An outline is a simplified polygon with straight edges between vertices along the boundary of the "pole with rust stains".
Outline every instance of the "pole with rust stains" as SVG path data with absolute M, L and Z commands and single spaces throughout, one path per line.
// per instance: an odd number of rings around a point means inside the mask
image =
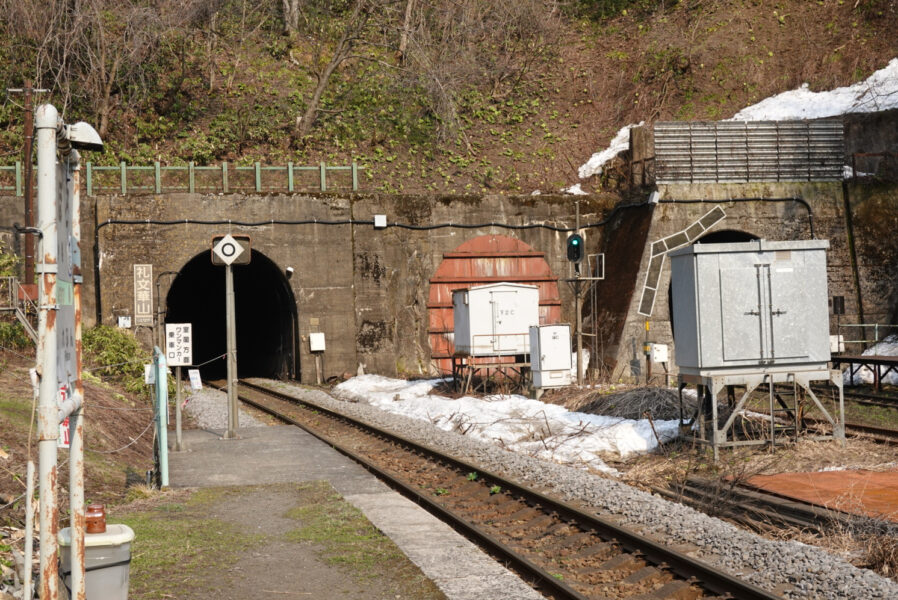
M 34 224 L 34 209 L 32 179 L 34 126 L 33 117 L 33 93 L 48 93 L 48 89 L 32 88 L 32 80 L 25 80 L 23 88 L 8 88 L 7 93 L 22 93 L 24 97 L 23 144 L 24 189 L 24 212 L 26 233 L 24 239 L 24 254 L 25 258 L 24 273 L 24 283 L 30 285 L 35 284 L 34 275 L 34 235 L 32 231 Z
M 56 281 L 57 263 L 57 226 L 55 201 L 56 187 L 56 143 L 58 112 L 52 105 L 44 104 L 36 110 L 38 174 L 38 227 L 41 235 L 38 267 L 39 285 L 37 369 L 39 377 L 38 432 L 39 469 L 40 579 L 39 595 L 42 600 L 58 600 L 58 557 L 57 442 L 59 427 L 57 396 L 57 339 L 56 335 L 57 297 Z
M 70 414 L 69 421 L 70 428 L 69 495 L 71 538 L 70 556 L 71 574 L 71 599 L 76 600 L 86 600 L 85 561 L 85 538 L 86 528 L 84 474 L 84 401 Z M 75 395 L 83 400 L 84 392 L 82 373 L 82 316 L 81 309 L 82 275 L 79 252 L 73 258 L 73 296 L 75 323 L 74 339 L 76 380 L 73 385 Z M 68 170 L 70 178 L 69 191 L 71 198 L 71 235 L 80 247 L 81 236 L 80 219 L 80 165 L 78 151 L 72 150 L 68 156 Z

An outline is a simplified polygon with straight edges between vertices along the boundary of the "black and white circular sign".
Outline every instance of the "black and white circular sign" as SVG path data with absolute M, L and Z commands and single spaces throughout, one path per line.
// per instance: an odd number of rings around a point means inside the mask
M 225 265 L 231 265 L 245 250 L 241 244 L 229 234 L 223 237 L 213 247 L 213 251 L 221 260 Z

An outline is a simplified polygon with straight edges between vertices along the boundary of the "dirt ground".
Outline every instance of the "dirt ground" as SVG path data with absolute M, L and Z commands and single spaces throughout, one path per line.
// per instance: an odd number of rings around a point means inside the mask
M 88 374 L 85 378 L 85 485 L 86 499 L 90 502 L 111 503 L 120 502 L 125 497 L 127 480 L 144 481 L 146 470 L 153 468 L 152 451 L 153 443 L 152 410 L 149 399 L 121 393 Z M 25 476 L 27 459 L 37 460 L 36 423 L 32 423 L 32 390 L 28 369 L 34 366 L 34 358 L 6 351 L 0 353 L 0 450 L 0 506 L 25 492 Z M 62 508 L 66 508 L 68 488 L 67 449 L 60 449 L 58 455 L 60 467 L 59 491 Z M 0 512 L 0 524 L 23 519 L 24 513 L 19 505 Z
M 189 598 L 193 600 L 241 600 L 247 598 L 409 599 L 438 600 L 445 597 L 399 550 L 323 481 L 309 484 L 289 484 L 208 490 L 176 490 L 158 494 L 116 508 L 110 518 L 130 525 L 135 531 L 130 598 L 136 600 L 164 598 Z

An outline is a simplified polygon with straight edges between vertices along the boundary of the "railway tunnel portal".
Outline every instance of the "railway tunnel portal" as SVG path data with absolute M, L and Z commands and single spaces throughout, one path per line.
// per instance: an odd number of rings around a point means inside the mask
M 298 356 L 296 349 L 297 305 L 285 272 L 261 252 L 253 249 L 250 264 L 233 266 L 234 276 L 238 377 L 290 378 L 299 373 Z M 225 268 L 211 264 L 210 255 L 208 251 L 198 254 L 185 264 L 172 282 L 165 300 L 165 321 L 171 323 L 192 323 L 194 339 L 193 357 L 204 379 L 221 379 L 226 376 L 225 281 Z
M 565 195 L 456 197 L 380 194 L 163 194 L 128 197 L 100 196 L 87 199 L 82 213 L 94 216 L 93 247 L 84 257 L 89 301 L 84 313 L 107 325 L 133 312 L 133 265 L 152 262 L 155 274 L 173 270 L 179 274 L 159 295 L 167 304 L 164 321 L 197 323 L 196 363 L 224 354 L 224 286 L 222 268 L 210 265 L 210 238 L 231 229 L 252 236 L 252 265 L 237 268 L 238 359 L 241 375 L 292 376 L 314 384 L 320 358 L 322 379 L 356 374 L 361 364 L 366 372 L 388 375 L 431 376 L 435 374 L 430 291 L 445 257 L 479 236 L 506 236 L 544 260 L 547 271 L 563 280 L 571 271 L 565 256 L 565 240 L 575 222 L 575 199 Z M 892 277 L 887 264 L 866 248 L 867 221 L 854 224 L 859 250 L 855 268 L 847 241 L 842 186 L 837 184 L 765 184 L 756 194 L 775 200 L 730 201 L 746 195 L 744 187 L 694 187 L 663 190 L 661 202 L 630 202 L 613 193 L 579 198 L 580 214 L 588 252 L 605 252 L 605 280 L 595 283 L 595 325 L 583 342 L 595 358 L 591 366 L 617 380 L 640 377 L 631 368 L 645 336 L 645 317 L 639 314 L 640 293 L 650 264 L 650 244 L 682 230 L 719 204 L 727 217 L 707 232 L 706 241 L 744 241 L 746 236 L 770 239 L 830 239 L 830 295 L 845 296 L 846 319 L 860 318 L 859 297 L 864 296 L 866 316 L 893 310 Z M 668 302 L 660 301 L 651 317 L 654 342 L 673 343 Z M 557 285 L 558 321 L 575 322 L 573 295 L 569 285 Z M 311 351 L 309 333 L 323 332 L 327 346 L 320 357 Z M 204 366 L 203 377 L 212 377 L 225 363 Z M 386 214 L 388 227 L 375 228 L 373 215 Z M 667 291 L 670 283 L 666 268 L 657 288 Z M 882 254 L 884 237 L 878 236 L 876 251 Z M 898 244 L 888 243 L 889 250 L 898 253 Z

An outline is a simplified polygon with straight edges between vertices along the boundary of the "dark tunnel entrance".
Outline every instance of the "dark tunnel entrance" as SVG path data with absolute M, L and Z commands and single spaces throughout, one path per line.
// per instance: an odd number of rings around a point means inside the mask
M 298 336 L 298 324 L 295 298 L 284 273 L 274 262 L 253 249 L 249 265 L 234 266 L 234 278 L 238 377 L 295 378 L 299 372 L 297 344 Z M 193 361 L 198 365 L 211 361 L 199 368 L 204 379 L 222 379 L 226 377 L 226 363 L 224 359 L 212 360 L 226 353 L 225 292 L 225 267 L 212 265 L 210 254 L 207 250 L 193 258 L 182 268 L 173 282 L 166 297 L 166 323 L 193 323 Z

